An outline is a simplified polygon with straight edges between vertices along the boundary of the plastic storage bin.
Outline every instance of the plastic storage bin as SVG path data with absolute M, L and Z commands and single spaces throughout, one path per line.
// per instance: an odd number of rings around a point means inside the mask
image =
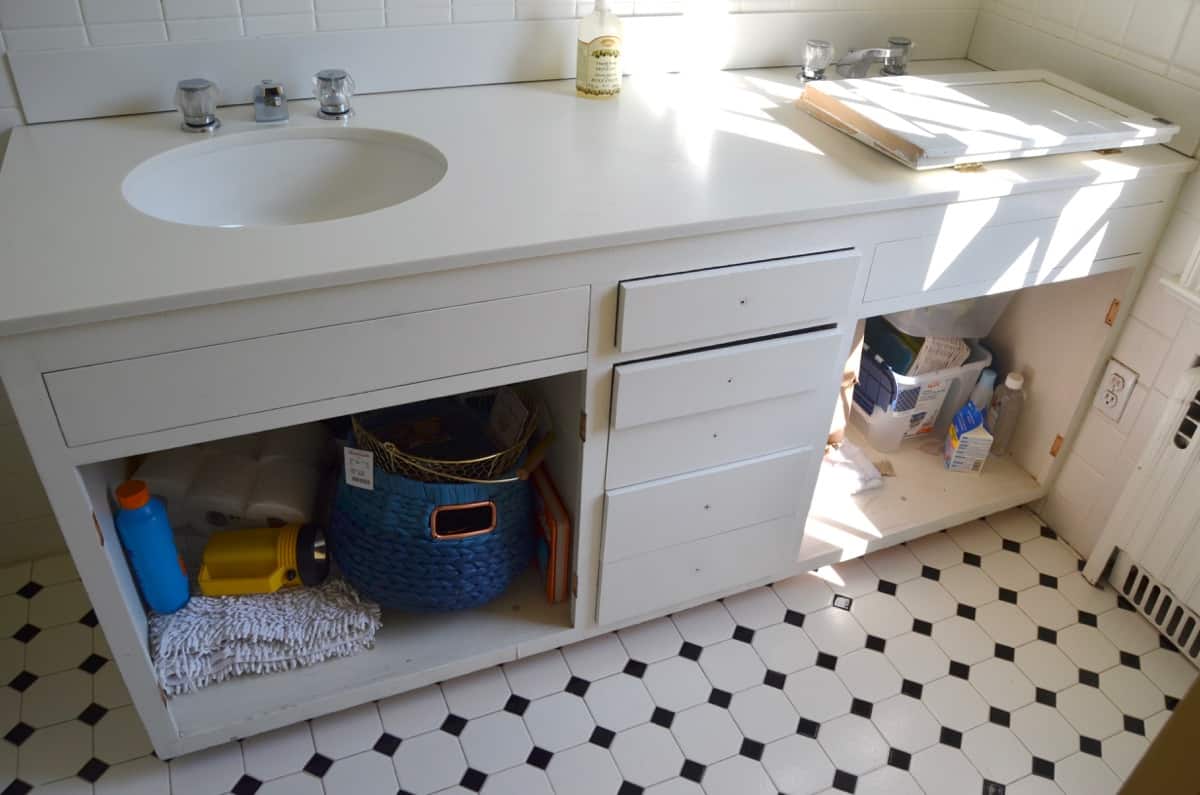
M 940 336 L 944 337 L 979 338 L 986 337 L 1014 296 L 1012 292 L 957 301 L 884 315 L 891 324 L 904 333 L 916 337 Z
M 897 375 L 869 347 L 864 346 L 859 381 L 855 388 L 851 420 L 862 430 L 871 446 L 881 452 L 897 451 L 905 439 L 943 434 L 952 417 L 966 402 L 981 373 L 992 361 L 992 354 L 978 342 L 968 340 L 972 351 L 967 363 L 960 367 L 912 377 Z

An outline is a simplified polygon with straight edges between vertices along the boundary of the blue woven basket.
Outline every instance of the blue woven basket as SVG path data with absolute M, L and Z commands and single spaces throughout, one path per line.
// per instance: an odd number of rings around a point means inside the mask
M 473 608 L 497 598 L 532 561 L 535 547 L 532 494 L 529 480 L 485 484 L 420 482 L 374 467 L 374 490 L 365 490 L 339 482 L 329 529 L 331 555 L 348 580 L 365 596 L 388 608 L 416 611 L 437 611 Z

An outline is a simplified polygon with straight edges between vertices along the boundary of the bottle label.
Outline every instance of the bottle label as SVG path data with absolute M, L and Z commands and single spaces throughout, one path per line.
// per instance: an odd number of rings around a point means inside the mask
M 578 41 L 576 89 L 581 93 L 598 97 L 613 96 L 620 92 L 621 84 L 620 50 L 621 42 L 619 37 L 608 35 L 594 38 L 591 42 Z

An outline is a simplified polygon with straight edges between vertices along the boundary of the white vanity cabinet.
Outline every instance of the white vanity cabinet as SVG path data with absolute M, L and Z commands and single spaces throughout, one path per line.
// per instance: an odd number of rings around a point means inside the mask
M 174 756 L 536 653 L 1044 497 L 1057 471 L 1057 451 L 1073 437 L 1124 313 L 1105 319 L 1114 300 L 1128 308 L 1191 161 L 1156 148 L 1112 157 L 1074 155 L 998 167 L 1004 173 L 905 175 L 912 202 L 880 206 L 869 191 L 813 218 L 746 217 L 718 228 L 511 259 L 501 250 L 491 262 L 220 298 L 199 296 L 169 311 L 120 312 L 7 330 L 0 340 L 0 373 L 63 532 L 137 709 L 160 756 Z M 521 382 L 538 391 L 553 413 L 556 440 L 546 460 L 576 525 L 571 600 L 550 606 L 533 569 L 492 605 L 449 615 L 387 614 L 375 648 L 361 655 L 268 677 L 230 681 L 187 696 L 163 697 L 153 674 L 143 608 L 113 526 L 111 490 L 146 452 L 247 434 L 470 390 Z M 990 339 L 1001 370 L 1024 370 L 1031 395 L 1012 457 L 989 463 L 980 477 L 945 473 L 938 457 L 912 442 L 890 457 L 898 473 L 880 490 L 857 498 L 825 493 L 816 487 L 823 447 L 857 323 L 868 316 L 1020 288 Z M 864 148 L 859 165 L 888 162 Z

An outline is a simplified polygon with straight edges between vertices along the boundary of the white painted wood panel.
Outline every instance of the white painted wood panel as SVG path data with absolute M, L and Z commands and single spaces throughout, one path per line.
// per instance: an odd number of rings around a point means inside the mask
M 882 243 L 875 248 L 865 298 L 869 302 L 972 284 L 980 285 L 979 293 L 1012 290 L 1027 286 L 1077 278 L 1090 274 L 1096 261 L 1144 252 L 1153 247 L 1169 205 L 1162 203 L 1111 209 L 1090 199 L 1068 206 L 1059 217 L 997 226 L 954 224 L 953 212 L 947 213 L 947 221 L 936 234 Z
M 615 367 L 612 427 L 622 429 L 676 417 L 682 417 L 726 407 L 759 401 L 828 386 L 842 338 L 841 331 L 831 330 L 794 335 L 623 365 Z
M 705 341 L 733 334 L 764 331 L 785 326 L 816 325 L 830 322 L 844 315 L 860 258 L 853 250 L 805 256 L 628 281 L 621 284 L 617 345 L 621 352 L 639 351 L 679 343 Z
M 603 560 L 608 563 L 788 515 L 796 515 L 798 505 L 811 486 L 804 478 L 818 452 L 809 447 L 609 491 L 606 496 Z
M 629 428 L 614 429 L 610 432 L 606 477 L 606 486 L 611 489 L 733 462 L 797 447 L 822 445 L 828 431 L 831 400 L 823 390 L 810 390 L 802 393 Z
M 68 446 L 78 445 L 365 392 L 467 372 L 586 351 L 588 288 L 580 287 L 527 296 L 333 326 L 48 373 L 44 380 Z
M 605 624 L 650 613 L 771 577 L 776 573 L 789 572 L 802 534 L 802 519 L 789 516 L 736 530 L 696 542 L 663 549 L 644 555 L 605 565 L 602 569 L 597 614 L 598 623 Z

